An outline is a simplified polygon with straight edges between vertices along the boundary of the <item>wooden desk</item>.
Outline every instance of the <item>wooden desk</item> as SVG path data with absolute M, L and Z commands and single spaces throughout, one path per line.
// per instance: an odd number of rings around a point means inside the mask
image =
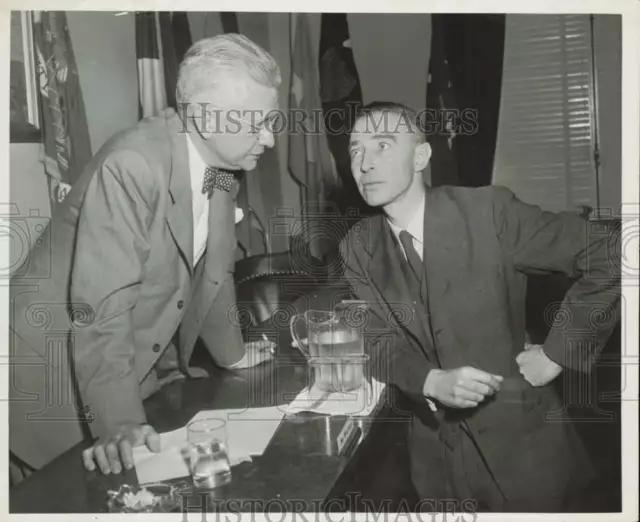
M 234 467 L 232 483 L 209 494 L 206 507 L 239 512 L 244 508 L 279 510 L 317 511 L 322 508 L 333 511 L 358 510 L 358 503 L 368 498 L 377 506 L 382 499 L 392 499 L 392 508 L 405 491 L 412 492 L 408 471 L 405 441 L 408 418 L 400 418 L 389 406 L 382 406 L 371 419 L 361 422 L 364 435 L 352 453 L 343 457 L 338 454 L 337 437 L 347 419 L 306 413 L 285 417 L 264 454 L 254 460 Z M 200 410 L 269 406 L 289 403 L 306 385 L 306 363 L 297 350 L 291 347 L 289 329 L 276 322 L 262 325 L 247 333 L 258 339 L 263 331 L 278 343 L 275 360 L 259 367 L 237 372 L 223 371 L 212 366 L 210 357 L 197 347 L 192 363 L 206 368 L 211 374 L 207 379 L 177 381 L 163 388 L 145 402 L 147 418 L 160 434 L 183 426 Z M 107 491 L 123 484 L 137 484 L 135 469 L 115 476 L 85 471 L 81 457 L 87 442 L 73 448 L 10 490 L 9 513 L 98 513 L 107 511 Z M 294 305 L 297 313 L 308 309 L 329 309 L 343 296 L 344 288 L 337 285 L 303 297 Z M 398 397 L 388 388 L 381 399 L 381 405 L 387 405 Z M 202 505 L 202 499 L 195 495 L 187 503 L 195 509 Z
M 373 463 L 373 445 L 377 428 L 375 419 L 362 423 L 367 436 L 363 438 L 358 449 L 349 456 L 339 456 L 336 439 L 344 423 L 344 418 L 304 413 L 291 417 L 285 417 L 264 454 L 250 462 L 234 466 L 232 483 L 211 493 L 207 498 L 207 512 L 215 508 L 239 512 L 239 506 L 275 510 L 292 507 L 293 502 L 304 503 L 305 510 L 324 509 L 327 501 L 331 501 L 327 509 L 342 511 L 349 508 L 344 501 L 348 492 L 358 491 L 358 475 L 371 475 L 365 462 Z M 149 422 L 161 433 L 181 427 L 200 410 L 263 406 L 282 404 L 283 397 L 293 398 L 305 385 L 304 362 L 285 356 L 270 364 L 237 373 L 214 371 L 208 379 L 178 381 L 167 386 L 145 402 Z M 116 475 L 103 475 L 98 472 L 88 472 L 83 467 L 81 455 L 87 444 L 76 446 L 11 490 L 10 513 L 98 513 L 107 511 L 107 491 L 126 483 L 137 484 L 135 469 Z M 195 509 L 202 505 L 202 499 L 195 494 L 187 503 Z M 271 389 L 271 394 L 254 392 Z M 378 443 L 388 445 L 388 438 Z

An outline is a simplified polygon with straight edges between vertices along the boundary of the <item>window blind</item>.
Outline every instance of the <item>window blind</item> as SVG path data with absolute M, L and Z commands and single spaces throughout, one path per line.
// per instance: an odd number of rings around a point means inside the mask
M 522 200 L 552 211 L 579 210 L 583 206 L 597 207 L 594 141 L 590 22 L 588 15 L 507 15 L 505 33 L 505 50 L 502 93 L 493 179 L 492 183 L 510 188 Z

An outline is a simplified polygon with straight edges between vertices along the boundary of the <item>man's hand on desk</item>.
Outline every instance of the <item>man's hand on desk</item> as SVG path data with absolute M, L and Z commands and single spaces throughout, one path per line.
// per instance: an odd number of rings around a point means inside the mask
M 244 344 L 245 350 L 245 355 L 241 360 L 228 368 L 232 370 L 241 370 L 256 366 L 272 359 L 275 352 L 275 343 L 267 339 L 250 342 Z
M 115 473 L 120 473 L 123 467 L 128 470 L 134 467 L 132 447 L 146 445 L 150 451 L 157 452 L 161 451 L 160 437 L 151 425 L 128 424 L 121 427 L 112 435 L 98 439 L 91 448 L 84 450 L 83 457 L 85 468 L 90 471 L 96 470 L 96 464 L 104 474 Z
M 445 406 L 455 408 L 474 408 L 488 396 L 492 395 L 500 390 L 500 385 L 503 380 L 502 376 L 496 375 L 471 367 L 463 367 L 451 370 L 432 369 L 428 374 L 423 389 L 425 397 L 436 400 Z

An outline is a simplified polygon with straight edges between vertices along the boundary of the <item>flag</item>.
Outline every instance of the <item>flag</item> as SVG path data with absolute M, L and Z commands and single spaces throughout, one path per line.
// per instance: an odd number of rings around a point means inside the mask
M 297 13 L 296 20 L 295 39 L 292 48 L 292 61 L 289 102 L 290 116 L 296 123 L 289 135 L 289 170 L 296 181 L 304 188 L 302 203 L 322 202 L 328 188 L 336 182 L 336 175 L 327 140 L 327 136 L 323 118 L 318 69 L 313 59 L 308 13 Z M 296 111 L 300 116 L 294 117 Z M 291 14 L 292 20 L 295 14 Z
M 164 73 L 164 67 L 160 45 L 160 21 L 158 12 L 149 11 L 147 12 L 136 12 L 135 18 L 136 49 L 139 95 L 139 117 L 143 118 L 156 115 L 167 107 L 167 98 Z
M 167 102 L 167 106 L 177 110 L 176 91 L 177 81 L 179 66 L 186 53 L 192 44 L 191 34 L 188 20 L 186 12 L 160 12 L 159 19 L 163 60 L 165 87 Z
M 347 16 L 345 13 L 322 13 L 319 53 L 320 93 L 328 144 L 335 164 L 339 185 L 336 191 L 328 197 L 337 203 L 343 214 L 355 209 L 362 213 L 370 211 L 359 194 L 351 173 L 350 160 L 348 149 L 350 130 L 355 118 L 357 111 L 362 104 L 362 94 L 359 77 L 352 52 Z
M 286 212 L 282 196 L 281 180 L 282 172 L 278 150 L 281 142 L 284 138 L 283 133 L 274 133 L 275 147 L 265 149 L 255 169 L 243 178 L 246 189 L 246 202 L 253 210 L 259 221 L 263 223 L 269 229 L 274 221 L 282 212 Z M 239 12 L 237 13 L 221 13 L 222 24 L 225 32 L 239 32 L 267 51 L 271 53 L 272 32 L 270 24 L 271 13 L 257 12 Z M 284 251 L 289 249 L 289 238 L 287 233 L 275 230 L 268 235 L 271 244 L 267 246 L 267 251 Z
M 33 13 L 34 25 L 33 29 L 37 75 L 42 117 L 44 164 L 49 183 L 52 210 L 61 202 L 92 157 L 87 118 L 74 54 L 65 12 L 37 11 Z
M 321 224 L 312 222 L 320 220 L 328 191 L 336 186 L 337 177 L 327 142 L 327 137 L 323 122 L 322 105 L 320 94 L 319 76 L 311 45 L 308 13 L 293 13 L 289 16 L 296 19 L 295 33 L 292 26 L 291 34 L 295 35 L 292 50 L 292 60 L 289 103 L 289 172 L 301 187 L 301 198 L 304 227 L 311 254 L 321 258 L 324 254 L 321 242 L 311 241 L 311 237 L 323 237 L 313 231 Z

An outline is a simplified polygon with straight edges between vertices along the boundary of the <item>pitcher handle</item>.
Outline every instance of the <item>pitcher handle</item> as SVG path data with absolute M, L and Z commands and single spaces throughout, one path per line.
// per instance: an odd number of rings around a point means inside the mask
M 292 338 L 296 343 L 297 347 L 306 358 L 309 359 L 309 354 L 307 346 L 302 341 L 298 336 L 295 331 L 295 324 L 300 317 L 300 315 L 295 315 L 291 318 L 290 325 L 290 331 Z

